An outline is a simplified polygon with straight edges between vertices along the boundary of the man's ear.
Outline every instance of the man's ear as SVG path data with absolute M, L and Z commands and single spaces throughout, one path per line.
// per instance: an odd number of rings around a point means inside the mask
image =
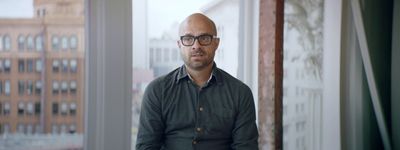
M 180 40 L 177 40 L 177 44 L 179 48 L 181 48 L 181 44 Z

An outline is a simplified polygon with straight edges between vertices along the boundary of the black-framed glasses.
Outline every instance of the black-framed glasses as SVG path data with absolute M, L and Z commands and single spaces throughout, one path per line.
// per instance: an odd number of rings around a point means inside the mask
M 185 46 L 192 46 L 194 43 L 197 38 L 197 42 L 198 41 L 200 45 L 205 46 L 210 45 L 212 41 L 214 38 L 218 38 L 218 37 L 214 35 L 202 34 L 204 35 L 195 36 L 189 35 L 185 35 L 180 37 L 181 43 Z

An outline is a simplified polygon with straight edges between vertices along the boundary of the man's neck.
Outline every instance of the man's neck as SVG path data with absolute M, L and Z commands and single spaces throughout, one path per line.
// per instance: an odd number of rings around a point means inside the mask
M 189 74 L 192 80 L 200 87 L 202 87 L 207 83 L 211 76 L 212 70 L 213 65 L 210 65 L 200 70 L 195 70 L 190 68 L 186 66 L 185 65 L 188 74 Z

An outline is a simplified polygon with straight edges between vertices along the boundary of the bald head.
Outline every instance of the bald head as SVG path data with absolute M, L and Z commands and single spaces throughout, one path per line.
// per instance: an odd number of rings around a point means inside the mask
M 179 31 L 179 35 L 196 34 L 196 32 L 210 32 L 207 34 L 217 35 L 217 32 L 215 24 L 211 19 L 204 15 L 200 13 L 194 13 L 187 17 L 180 25 Z M 206 34 L 204 33 L 199 33 L 202 34 Z

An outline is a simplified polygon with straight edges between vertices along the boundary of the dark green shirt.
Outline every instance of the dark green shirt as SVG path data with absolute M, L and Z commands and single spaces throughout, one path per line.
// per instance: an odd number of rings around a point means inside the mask
M 140 121 L 136 149 L 141 150 L 189 150 L 193 149 L 198 150 L 254 150 L 258 149 L 258 134 L 256 125 L 255 108 L 252 94 L 250 88 L 240 81 L 217 67 L 214 62 L 211 79 L 203 87 L 199 88 L 189 77 L 184 66 L 180 67 L 166 75 L 158 78 L 151 82 L 145 91 L 141 108 Z

